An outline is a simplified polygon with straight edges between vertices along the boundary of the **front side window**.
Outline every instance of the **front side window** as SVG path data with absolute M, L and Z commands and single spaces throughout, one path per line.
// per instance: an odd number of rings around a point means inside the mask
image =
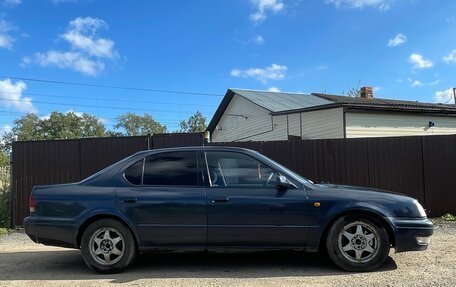
M 206 155 L 208 169 L 211 185 L 215 187 L 275 187 L 276 185 L 278 174 L 269 167 L 252 157 L 241 153 L 229 152 L 217 152 L 207 152 Z
M 198 180 L 197 155 L 195 151 L 190 151 L 186 152 L 173 152 L 156 154 L 146 157 L 144 166 L 143 185 L 161 185 L 184 186 L 198 186 Z

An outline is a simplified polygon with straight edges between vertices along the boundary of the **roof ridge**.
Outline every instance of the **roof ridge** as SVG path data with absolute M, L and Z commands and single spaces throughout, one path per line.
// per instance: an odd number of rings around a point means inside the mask
M 288 92 L 278 91 L 260 90 L 251 89 L 233 88 L 228 88 L 228 90 L 234 91 L 238 90 L 239 91 L 258 92 L 275 93 L 289 94 L 298 95 L 312 95 L 312 93 L 300 92 Z
M 409 100 L 398 99 L 384 98 L 379 98 L 375 97 L 371 99 L 369 99 L 358 97 L 353 97 L 342 95 L 331 94 L 321 93 L 311 93 L 312 95 L 320 97 L 329 100 L 334 100 L 332 101 L 336 100 L 331 98 L 334 97 L 350 99 L 354 101 L 358 101 L 357 104 L 388 104 L 388 102 L 401 103 L 406 104 L 427 105 L 438 106 L 443 107 L 456 108 L 456 106 L 455 105 L 440 103 L 424 102 L 416 100 L 417 101 Z

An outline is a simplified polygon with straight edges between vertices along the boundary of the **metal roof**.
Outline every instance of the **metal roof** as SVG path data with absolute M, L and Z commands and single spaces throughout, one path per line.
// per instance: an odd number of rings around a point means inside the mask
M 456 112 L 456 105 L 443 104 L 439 103 L 429 103 L 414 101 L 395 100 L 391 99 L 375 98 L 368 99 L 370 98 L 353 97 L 325 94 L 313 93 L 312 95 L 320 97 L 323 99 L 328 100 L 332 102 L 346 105 L 351 106 L 351 105 L 371 107 L 384 107 L 400 109 L 411 109 L 423 111 L 439 111 Z
M 279 112 L 323 105 L 332 104 L 333 102 L 317 96 L 311 94 L 297 93 L 270 92 L 268 91 L 259 91 L 236 89 L 229 89 L 240 96 L 245 98 L 250 101 L 272 112 Z
M 456 114 L 456 105 L 449 105 L 433 103 L 425 103 L 414 101 L 393 100 L 389 99 L 375 98 L 370 99 L 357 97 L 353 97 L 316 93 L 307 94 L 301 93 L 291 93 L 234 89 L 228 89 L 226 93 L 209 124 L 207 130 L 212 132 L 215 128 L 234 95 L 238 95 L 271 112 L 272 115 L 285 114 L 338 107 L 345 107 L 354 109 L 396 111 Z

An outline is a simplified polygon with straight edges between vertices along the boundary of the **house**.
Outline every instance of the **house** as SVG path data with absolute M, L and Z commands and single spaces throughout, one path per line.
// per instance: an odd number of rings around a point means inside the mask
M 456 105 L 450 105 L 375 98 L 370 87 L 363 87 L 359 97 L 353 97 L 316 93 L 306 94 L 233 89 L 228 89 L 222 101 L 209 124 L 208 128 L 212 142 L 255 141 L 263 141 L 286 140 L 291 138 L 312 139 L 375 137 L 456 134 Z

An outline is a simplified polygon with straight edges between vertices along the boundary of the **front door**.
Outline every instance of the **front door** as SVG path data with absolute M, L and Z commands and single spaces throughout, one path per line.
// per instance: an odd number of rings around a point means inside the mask
M 279 173 L 268 166 L 258 159 L 251 155 L 237 152 L 219 151 L 207 151 L 205 155 L 210 182 L 206 190 L 208 203 L 208 248 L 227 247 L 264 247 L 268 248 L 299 247 L 305 246 L 308 234 L 308 219 L 306 207 L 307 198 L 305 190 L 296 188 L 290 188 L 283 190 L 277 189 L 277 178 Z
M 206 199 L 198 157 L 199 153 L 195 151 L 181 151 L 154 154 L 133 165 L 125 171 L 125 179 L 133 184 L 128 187 L 121 187 L 117 189 L 117 199 L 121 212 L 133 222 L 140 237 L 143 247 L 178 249 L 205 250 L 206 240 Z

